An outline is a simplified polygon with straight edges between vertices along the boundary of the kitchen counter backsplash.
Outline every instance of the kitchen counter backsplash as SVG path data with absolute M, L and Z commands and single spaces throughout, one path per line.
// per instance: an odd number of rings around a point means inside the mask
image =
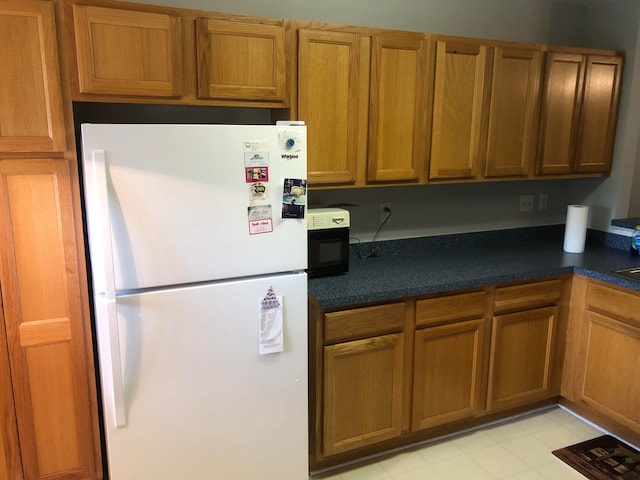
M 350 270 L 346 275 L 309 279 L 309 293 L 317 299 L 323 308 L 338 308 L 363 303 L 375 302 L 517 281 L 523 281 L 563 274 L 576 273 L 640 291 L 640 282 L 615 275 L 612 270 L 640 266 L 640 260 L 629 255 L 629 237 L 593 230 L 588 231 L 585 252 L 580 254 L 563 252 L 564 224 L 556 225 L 470 233 L 356 244 L 350 245 Z

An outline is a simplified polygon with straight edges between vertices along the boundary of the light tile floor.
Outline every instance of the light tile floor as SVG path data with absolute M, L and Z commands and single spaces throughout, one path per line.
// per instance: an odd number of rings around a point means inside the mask
M 585 480 L 583 476 L 551 454 L 554 450 L 590 439 L 607 433 L 561 407 L 553 407 L 442 440 L 417 446 L 367 462 L 312 476 L 312 480 L 527 480 Z

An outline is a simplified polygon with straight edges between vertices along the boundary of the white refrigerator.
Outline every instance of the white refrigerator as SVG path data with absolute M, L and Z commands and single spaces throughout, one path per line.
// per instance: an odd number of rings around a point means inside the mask
M 246 480 L 253 479 L 302 480 L 308 478 L 307 351 L 307 235 L 304 217 L 306 202 L 306 128 L 299 125 L 251 126 L 213 125 L 82 125 L 82 165 L 104 427 L 104 446 L 111 480 Z

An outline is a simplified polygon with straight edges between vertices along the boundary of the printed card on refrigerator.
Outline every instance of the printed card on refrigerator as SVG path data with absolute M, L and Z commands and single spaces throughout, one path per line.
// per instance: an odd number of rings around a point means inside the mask
M 262 355 L 280 352 L 283 352 L 283 310 L 282 306 L 283 298 L 275 294 L 271 286 L 264 298 L 259 299 L 259 353 Z

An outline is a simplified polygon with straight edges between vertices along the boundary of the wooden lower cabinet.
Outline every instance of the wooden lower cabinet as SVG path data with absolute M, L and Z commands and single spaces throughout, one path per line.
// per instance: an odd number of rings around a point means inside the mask
M 484 411 L 484 402 L 482 384 L 482 370 L 484 355 L 484 332 L 485 320 L 483 318 L 421 329 L 415 332 L 415 338 L 412 425 L 412 430 L 420 430 L 479 415 Z
M 551 387 L 554 347 L 555 349 L 555 327 L 558 308 L 554 306 L 496 316 L 493 321 L 490 371 L 489 376 L 488 411 L 518 406 L 552 396 Z
M 490 412 L 524 405 L 555 396 L 559 393 L 558 388 L 555 356 L 556 346 L 556 337 L 559 321 L 559 304 L 563 299 L 563 282 L 560 278 L 498 287 L 494 294 L 490 360 L 487 401 L 487 410 Z
M 493 420 L 526 410 L 528 406 L 553 402 L 559 392 L 563 356 L 555 350 L 564 348 L 566 323 L 560 316 L 566 316 L 570 282 L 568 276 L 545 280 L 398 300 L 387 304 L 364 306 L 326 313 L 311 301 L 309 307 L 312 338 L 310 351 L 311 413 L 311 469 L 321 468 L 481 424 L 485 418 Z
M 403 377 L 403 334 L 389 334 L 325 347 L 324 400 L 324 451 L 326 455 L 331 455 L 399 436 L 401 432 Z
M 413 364 L 413 398 L 411 416 L 411 427 L 413 432 L 480 415 L 484 412 L 487 343 L 486 328 L 488 314 L 487 291 L 473 291 L 424 298 L 416 300 L 414 357 Z
M 0 348 L 0 377 L 3 429 L 0 445 L 0 455 L 4 449 L 5 466 L 0 459 L 0 468 L 10 469 L 9 475 L 0 478 L 64 480 L 99 478 L 99 460 L 93 359 L 85 348 L 91 341 L 90 333 L 85 331 L 80 299 L 79 266 L 71 210 L 72 200 L 68 160 L 60 158 L 0 159 L 0 281 L 3 303 L 3 324 L 0 328 L 0 338 L 8 349 Z M 6 364 L 10 370 L 11 380 L 10 391 L 6 390 Z M 21 471 L 17 456 L 19 451 Z
M 574 369 L 565 376 L 574 387 L 567 395 L 580 406 L 618 424 L 640 436 L 640 354 L 640 320 L 637 313 L 640 309 L 640 293 L 606 285 L 597 281 L 582 279 L 586 306 L 581 309 L 578 319 Z

